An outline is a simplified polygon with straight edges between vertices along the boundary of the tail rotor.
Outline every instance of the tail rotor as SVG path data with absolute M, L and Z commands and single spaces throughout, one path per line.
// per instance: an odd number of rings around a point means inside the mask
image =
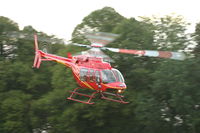
M 35 56 L 33 66 L 33 68 L 39 68 L 41 63 L 41 54 L 38 47 L 38 39 L 36 34 L 34 34 L 34 40 L 35 52 Z

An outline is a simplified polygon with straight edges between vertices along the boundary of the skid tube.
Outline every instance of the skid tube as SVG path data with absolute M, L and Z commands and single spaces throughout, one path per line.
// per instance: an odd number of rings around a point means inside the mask
M 114 102 L 116 102 L 124 104 L 126 104 L 130 102 L 125 102 L 122 98 L 125 96 L 119 95 L 117 92 L 116 94 L 114 93 L 104 92 L 100 91 L 96 91 L 94 92 L 90 95 L 84 94 L 77 91 L 82 88 L 76 88 L 72 91 L 70 91 L 71 93 L 71 95 L 66 99 L 70 100 L 86 104 L 93 104 L 95 103 L 90 101 L 92 101 L 92 99 L 96 98 L 95 95 L 96 94 L 100 94 L 101 97 L 99 98 Z M 72 97 L 76 95 L 82 96 L 84 97 L 88 97 L 88 99 L 89 100 L 85 101 L 79 99 L 73 98 L 75 97 Z M 107 97 L 107 95 L 116 97 L 118 99 L 115 99 Z

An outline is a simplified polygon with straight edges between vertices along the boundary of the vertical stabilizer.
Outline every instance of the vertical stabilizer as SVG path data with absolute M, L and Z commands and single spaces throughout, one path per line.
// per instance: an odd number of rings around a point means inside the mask
M 39 52 L 38 45 L 38 41 L 37 36 L 38 35 L 34 34 L 34 38 L 35 52 L 35 56 L 33 66 L 35 68 L 39 68 L 41 63 L 41 53 Z

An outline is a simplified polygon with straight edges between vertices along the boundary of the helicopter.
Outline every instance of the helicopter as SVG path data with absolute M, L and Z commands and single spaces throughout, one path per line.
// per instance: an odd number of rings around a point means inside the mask
M 64 65 L 72 70 L 73 76 L 78 85 L 78 87 L 70 91 L 70 96 L 66 99 L 86 104 L 94 104 L 93 99 L 99 97 L 100 99 L 104 99 L 110 101 L 125 104 L 129 103 L 124 100 L 124 96 L 122 94 L 127 88 L 124 78 L 120 71 L 112 67 L 110 63 L 111 60 L 109 56 L 105 55 L 101 50 L 107 50 L 113 52 L 138 55 L 141 56 L 157 57 L 173 59 L 178 60 L 184 60 L 185 56 L 183 53 L 179 52 L 160 51 L 152 50 L 137 50 L 123 49 L 104 47 L 106 45 L 115 40 L 118 36 L 117 34 L 101 32 L 91 32 L 84 35 L 91 43 L 91 45 L 87 45 L 83 44 L 73 43 L 73 45 L 78 46 L 89 48 L 91 48 L 87 51 L 81 52 L 84 54 L 72 56 L 69 52 L 67 57 L 63 57 L 56 55 L 48 53 L 44 50 L 40 50 L 38 47 L 38 43 L 37 34 L 34 34 L 35 56 L 33 66 L 35 68 L 40 68 L 41 62 L 44 61 L 54 61 Z M 91 94 L 82 93 L 84 89 L 88 89 L 92 90 Z M 83 100 L 80 98 L 82 97 L 86 98 Z

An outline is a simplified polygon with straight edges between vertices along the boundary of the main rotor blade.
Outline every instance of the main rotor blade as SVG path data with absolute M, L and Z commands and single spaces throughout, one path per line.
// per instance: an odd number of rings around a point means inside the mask
M 167 58 L 177 60 L 184 60 L 185 58 L 185 54 L 180 52 L 176 52 L 164 51 L 148 50 L 133 50 L 125 49 L 111 48 L 110 48 L 105 47 L 101 49 L 104 49 L 114 52 L 122 53 L 131 54 L 144 56 L 153 57 Z
M 73 45 L 82 47 L 93 48 L 91 46 L 83 44 L 73 43 L 71 44 Z
M 111 33 L 101 32 L 89 32 L 91 33 L 86 33 L 85 36 L 91 43 L 91 46 L 96 47 L 102 47 L 110 43 L 116 39 L 119 35 Z

